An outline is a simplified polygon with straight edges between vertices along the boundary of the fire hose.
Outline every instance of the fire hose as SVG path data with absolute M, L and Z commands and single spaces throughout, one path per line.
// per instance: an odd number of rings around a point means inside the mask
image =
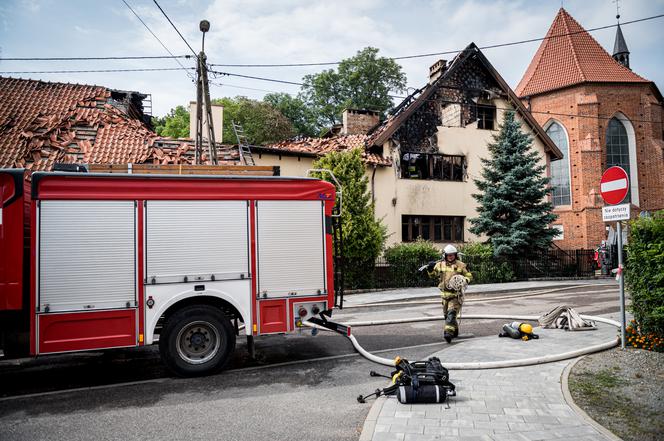
M 486 362 L 455 362 L 443 363 L 448 370 L 473 370 L 503 368 L 534 365 L 564 360 L 612 348 L 619 344 L 619 338 L 606 342 L 567 352 L 543 356 L 512 360 L 505 360 Z M 324 322 L 319 321 L 313 322 L 304 322 L 303 326 L 324 330 L 339 332 L 348 338 L 357 352 L 368 360 L 378 364 L 394 367 L 394 360 L 381 357 L 372 354 L 361 346 L 351 331 L 352 327 L 397 324 L 444 320 L 444 316 L 433 316 L 386 320 L 364 321 L 335 324 L 335 328 L 326 326 Z M 540 316 L 517 315 L 469 314 L 463 316 L 463 319 L 499 319 L 514 320 L 537 321 Z M 581 314 L 581 318 L 598 322 L 621 328 L 621 324 L 617 321 L 602 317 Z

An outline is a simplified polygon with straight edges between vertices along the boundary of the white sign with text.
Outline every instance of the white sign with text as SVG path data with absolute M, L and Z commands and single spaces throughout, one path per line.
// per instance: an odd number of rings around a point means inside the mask
M 608 222 L 626 220 L 630 220 L 630 204 L 622 204 L 618 205 L 604 206 L 602 210 L 603 221 Z

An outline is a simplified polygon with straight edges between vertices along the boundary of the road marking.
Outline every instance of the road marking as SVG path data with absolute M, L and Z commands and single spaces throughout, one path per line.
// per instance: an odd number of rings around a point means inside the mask
M 42 397 L 67 393 L 82 392 L 92 391 L 96 390 L 130 386 L 142 384 L 157 383 L 163 383 L 171 378 L 157 378 L 159 379 L 144 380 L 119 383 L 115 384 L 84 387 L 36 393 L 4 397 L 0 398 L 0 402 L 9 401 L 26 398 Z

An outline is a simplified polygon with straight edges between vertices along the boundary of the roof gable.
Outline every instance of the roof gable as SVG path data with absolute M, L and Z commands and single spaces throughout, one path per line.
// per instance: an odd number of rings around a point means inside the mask
M 381 146 L 389 139 L 423 106 L 431 100 L 439 89 L 457 89 L 462 92 L 468 85 L 464 84 L 453 86 L 446 85 L 467 63 L 476 60 L 483 69 L 486 75 L 500 90 L 507 100 L 514 106 L 515 110 L 533 130 L 534 134 L 542 140 L 546 151 L 551 153 L 553 157 L 559 159 L 564 156 L 551 140 L 498 72 L 475 44 L 471 43 L 453 59 L 450 65 L 436 81 L 415 92 L 397 107 L 397 111 L 372 133 L 367 141 L 367 145 Z
M 649 81 L 641 77 L 616 61 L 606 51 L 565 9 L 561 8 L 534 56 L 523 77 L 515 89 L 517 95 L 521 97 L 530 96 L 586 82 L 610 82 L 649 83 Z

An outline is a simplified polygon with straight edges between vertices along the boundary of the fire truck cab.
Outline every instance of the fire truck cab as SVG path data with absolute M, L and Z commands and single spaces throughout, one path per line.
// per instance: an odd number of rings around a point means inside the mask
M 334 287 L 332 221 L 336 187 L 327 182 L 313 178 L 226 176 L 158 175 L 34 172 L 27 183 L 24 170 L 0 170 L 0 346 L 8 355 L 38 355 L 158 344 L 162 359 L 171 371 L 182 376 L 209 374 L 223 368 L 234 349 L 236 337 L 242 331 L 251 343 L 254 336 L 291 332 L 308 319 L 331 311 L 334 305 Z

